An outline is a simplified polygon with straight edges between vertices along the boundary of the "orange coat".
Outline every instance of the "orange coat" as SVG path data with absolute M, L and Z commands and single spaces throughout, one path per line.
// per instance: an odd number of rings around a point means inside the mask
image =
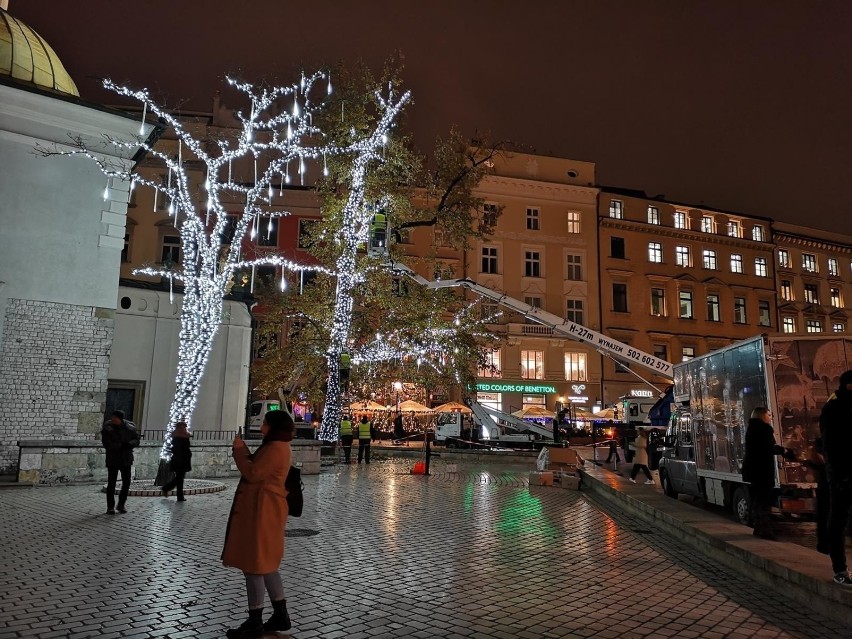
M 242 477 L 236 490 L 229 518 L 222 558 L 223 564 L 253 574 L 267 574 L 278 570 L 284 551 L 284 534 L 288 513 L 284 483 L 291 464 L 292 451 L 289 442 L 272 441 L 262 445 L 253 456 L 244 445 L 234 448 L 233 456 Z

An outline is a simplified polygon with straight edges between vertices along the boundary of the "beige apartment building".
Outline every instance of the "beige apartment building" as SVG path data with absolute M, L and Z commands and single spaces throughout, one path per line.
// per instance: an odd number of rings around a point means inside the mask
M 642 192 L 602 187 L 599 200 L 600 306 L 602 333 L 675 364 L 756 334 L 778 332 L 773 244 L 769 219 L 647 198 Z M 631 370 L 606 358 L 602 370 L 603 397 L 607 405 L 626 395 L 646 394 L 647 387 L 635 376 L 635 372 L 663 389 L 667 380 L 635 367 Z
M 553 314 L 593 328 L 599 326 L 596 298 L 598 293 L 595 165 L 589 162 L 519 153 L 508 153 L 495 159 L 493 170 L 479 185 L 477 195 L 485 200 L 484 215 L 501 211 L 492 235 L 476 243 L 463 258 L 462 273 L 479 284 L 530 304 Z M 495 372 L 485 369 L 478 371 L 476 395 L 480 402 L 506 412 L 540 406 L 552 411 L 558 402 L 589 410 L 600 396 L 600 357 L 594 349 L 580 342 L 554 336 L 550 328 L 537 324 L 490 301 L 482 300 L 483 316 L 495 318 L 488 326 L 503 338 L 502 345 L 489 354 Z
M 782 223 L 774 223 L 773 232 L 776 254 L 777 300 L 780 332 L 797 333 L 847 332 L 852 310 L 852 238 L 845 235 Z

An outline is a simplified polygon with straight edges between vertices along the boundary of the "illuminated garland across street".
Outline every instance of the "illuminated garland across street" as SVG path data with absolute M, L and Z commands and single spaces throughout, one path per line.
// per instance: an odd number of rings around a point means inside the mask
M 325 270 L 303 266 L 274 255 L 243 260 L 244 245 L 272 225 L 272 219 L 288 213 L 273 209 L 276 183 L 280 192 L 294 170 L 304 184 L 308 161 L 322 162 L 325 175 L 327 157 L 344 156 L 351 165 L 351 180 L 340 235 L 346 246 L 353 248 L 351 258 L 347 250 L 338 262 L 338 300 L 354 286 L 354 247 L 365 239 L 370 215 L 364 204 L 365 177 L 372 164 L 382 160 L 381 150 L 396 116 L 409 98 L 408 92 L 398 97 L 389 85 L 386 97 L 376 90 L 377 115 L 374 130 L 342 146 L 324 143 L 326 136 L 313 123 L 314 113 L 322 108 L 322 102 L 314 103 L 311 96 L 316 92 L 331 94 L 331 76 L 320 71 L 289 86 L 262 88 L 228 79 L 229 84 L 249 99 L 251 111 L 234 113 L 240 124 L 238 136 L 207 141 L 196 140 L 179 119 L 154 102 L 147 90 L 133 90 L 106 80 L 103 85 L 117 94 L 137 100 L 144 106 L 139 138 L 132 140 L 107 139 L 108 143 L 120 148 L 143 149 L 169 170 L 164 184 L 109 162 L 78 140 L 76 149 L 61 154 L 87 156 L 107 175 L 106 199 L 116 180 L 130 183 L 130 191 L 140 185 L 154 189 L 155 210 L 159 199 L 167 209 L 181 238 L 182 262 L 177 268 L 147 267 L 134 272 L 168 279 L 171 294 L 175 280 L 184 286 L 176 382 L 161 457 L 170 459 L 172 434 L 176 421 L 191 423 L 203 375 L 222 316 L 223 302 L 229 283 L 239 271 L 250 270 L 253 279 L 257 266 L 270 265 L 281 269 L 281 288 L 285 288 L 285 271 Z M 165 154 L 142 139 L 148 111 L 172 130 L 178 141 L 178 155 Z M 351 320 L 351 294 L 347 319 L 334 315 L 333 344 L 345 345 Z M 249 184 L 232 180 L 233 165 L 254 167 L 254 179 Z M 203 180 L 191 180 L 187 170 L 187 159 L 204 168 Z M 232 242 L 225 238 L 229 216 L 234 217 L 236 202 L 238 213 Z M 338 388 L 336 357 L 330 370 L 329 388 Z

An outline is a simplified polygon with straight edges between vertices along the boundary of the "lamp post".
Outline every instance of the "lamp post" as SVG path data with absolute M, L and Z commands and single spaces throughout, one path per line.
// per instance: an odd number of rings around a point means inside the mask
M 396 392 L 396 411 L 399 412 L 399 406 L 400 392 L 402 389 L 402 384 L 400 381 L 396 381 L 392 384 Z

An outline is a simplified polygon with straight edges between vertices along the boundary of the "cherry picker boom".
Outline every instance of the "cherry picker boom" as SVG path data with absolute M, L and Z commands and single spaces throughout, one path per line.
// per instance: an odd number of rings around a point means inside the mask
M 426 288 L 435 289 L 462 287 L 520 314 L 527 318 L 551 329 L 555 335 L 567 337 L 590 345 L 602 354 L 620 363 L 636 365 L 668 379 L 672 379 L 672 363 L 613 339 L 579 324 L 575 323 L 479 284 L 467 278 L 440 280 L 427 280 L 402 263 L 394 262 L 388 265 L 393 273 L 408 277 Z M 662 390 L 628 367 L 627 370 L 656 391 L 660 397 L 664 394 Z

